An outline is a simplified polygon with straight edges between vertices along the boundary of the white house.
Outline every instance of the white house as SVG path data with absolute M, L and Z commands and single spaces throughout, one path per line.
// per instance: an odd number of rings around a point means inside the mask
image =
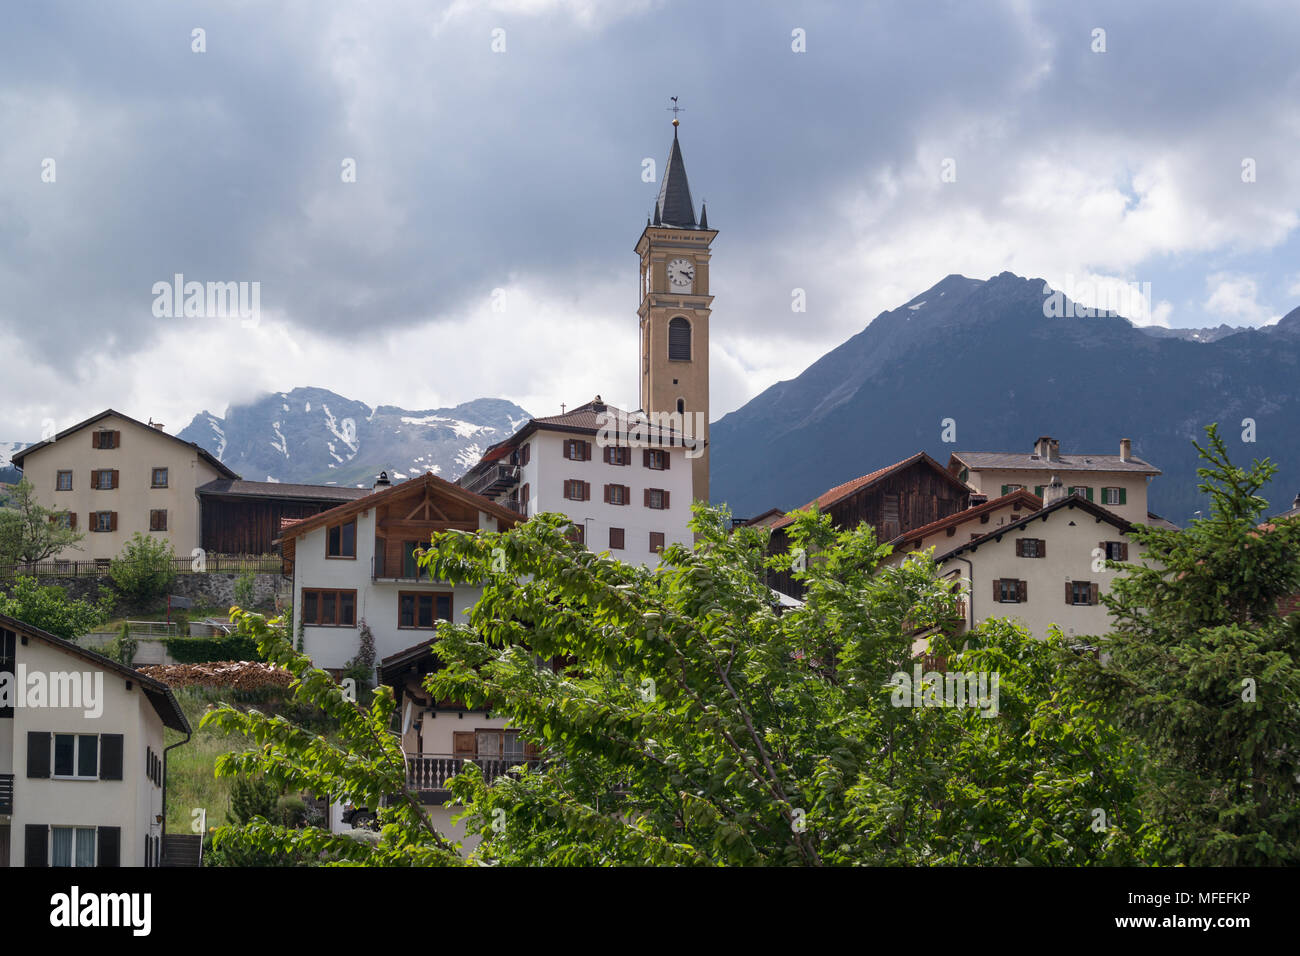
M 189 735 L 190 725 L 168 686 L 105 657 L 12 618 L 0 614 L 0 866 L 155 866 L 161 864 L 166 757 L 164 727 Z
M 417 565 L 414 552 L 428 544 L 432 532 L 449 530 L 502 531 L 520 520 L 516 513 L 432 474 L 427 474 L 393 486 L 383 477 L 372 494 L 283 526 L 280 542 L 286 576 L 292 576 L 295 627 L 300 627 L 305 649 L 317 667 L 341 671 L 358 653 L 363 624 L 373 634 L 377 661 L 431 638 L 439 619 L 460 621 L 481 595 L 481 587 L 430 580 Z
M 674 542 L 690 545 L 694 537 L 690 529 L 694 448 L 684 447 L 674 430 L 652 423 L 638 434 L 635 415 L 606 404 L 597 396 L 593 401 L 561 415 L 532 419 L 510 438 L 489 448 L 480 461 L 457 482 L 463 488 L 483 495 L 525 518 L 544 512 L 564 513 L 577 526 L 582 542 L 593 552 L 606 552 L 624 562 L 656 567 L 663 547 Z

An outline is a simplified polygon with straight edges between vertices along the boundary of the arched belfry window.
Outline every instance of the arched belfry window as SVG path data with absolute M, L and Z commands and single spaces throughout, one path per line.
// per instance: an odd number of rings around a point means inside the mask
M 691 360 L 691 326 L 688 320 L 678 315 L 669 322 L 668 333 L 668 359 L 673 360 Z
M 685 414 L 685 408 L 684 399 L 679 397 L 676 401 L 676 410 L 678 414 Z

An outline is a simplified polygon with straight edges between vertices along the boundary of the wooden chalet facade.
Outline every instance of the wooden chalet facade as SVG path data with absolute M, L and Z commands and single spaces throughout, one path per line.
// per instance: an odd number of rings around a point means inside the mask
M 798 510 L 818 509 L 829 514 L 836 529 L 852 529 L 865 522 L 874 528 L 879 540 L 888 541 L 970 507 L 971 488 L 924 452 L 831 489 Z M 768 585 L 785 594 L 802 598 L 803 588 L 794 580 L 790 570 L 769 575 Z M 788 516 L 772 524 L 771 551 L 780 552 L 788 549 L 789 541 L 786 530 L 795 520 Z
M 371 489 L 221 479 L 208 482 L 196 489 L 200 514 L 200 546 L 207 552 L 221 554 L 273 554 L 276 549 L 274 544 L 284 523 L 306 518 L 370 494 Z

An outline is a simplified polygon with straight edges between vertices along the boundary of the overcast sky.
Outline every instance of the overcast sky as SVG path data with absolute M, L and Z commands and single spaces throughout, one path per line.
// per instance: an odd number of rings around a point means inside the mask
M 1178 3 L 936 2 L 785 4 L 571 0 L 175 4 L 168 2 L 6 4 L 0 29 L 0 440 L 37 440 L 46 420 L 62 428 L 108 406 L 180 430 L 196 412 L 303 385 L 326 387 L 360 401 L 427 408 L 498 395 L 544 415 L 592 397 L 636 406 L 638 262 L 633 250 L 659 185 L 641 180 L 646 157 L 662 170 L 671 140 L 669 96 L 681 97 L 681 140 L 693 194 L 719 232 L 713 253 L 712 414 L 715 420 L 953 272 L 982 279 L 1006 270 L 1078 289 L 1151 285 L 1144 320 L 1174 326 L 1267 324 L 1300 304 L 1300 4 L 1289 2 Z M 260 320 L 155 316 L 155 282 L 260 282 Z M 792 289 L 806 290 L 807 313 L 791 313 Z

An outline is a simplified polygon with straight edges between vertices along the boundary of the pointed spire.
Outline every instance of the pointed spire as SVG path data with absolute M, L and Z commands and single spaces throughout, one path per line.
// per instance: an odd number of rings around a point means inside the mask
M 708 229 L 707 212 L 706 204 L 702 203 L 701 214 L 698 228 L 706 230 Z
M 661 224 L 660 203 L 657 201 L 655 205 L 655 209 L 653 219 L 653 225 L 657 226 Z
M 677 120 L 674 118 L 674 138 L 665 173 L 661 185 L 658 201 L 662 224 L 687 228 L 696 228 L 696 221 L 684 164 L 677 134 Z

